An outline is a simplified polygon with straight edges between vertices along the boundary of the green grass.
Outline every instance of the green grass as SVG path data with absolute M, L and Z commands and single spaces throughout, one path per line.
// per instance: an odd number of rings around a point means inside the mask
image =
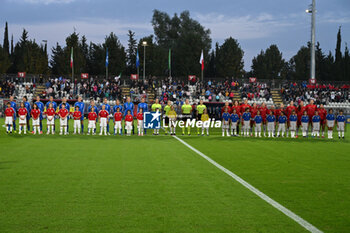
M 253 194 L 241 185 L 170 136 L 154 136 L 148 135 L 143 137 L 71 135 L 67 136 L 51 135 L 6 135 L 3 127 L 0 134 L 0 232 L 306 232 L 303 228 L 283 214 Z M 222 138 L 217 129 L 210 137 L 186 136 L 181 138 L 309 222 L 325 232 L 350 232 L 350 144 L 348 139 L 329 141 L 325 139 L 282 139 Z

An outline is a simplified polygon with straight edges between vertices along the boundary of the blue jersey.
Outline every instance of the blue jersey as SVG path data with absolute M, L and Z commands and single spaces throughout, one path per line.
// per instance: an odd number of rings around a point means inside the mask
M 85 104 L 82 102 L 77 102 L 74 104 L 74 108 L 77 107 L 78 107 L 80 112 L 81 112 L 82 116 L 83 119 Z
M 278 122 L 281 124 L 283 124 L 287 122 L 287 118 L 284 114 L 282 117 L 281 115 L 278 119 Z
M 126 102 L 125 104 L 124 102 L 123 109 L 124 115 L 127 115 L 127 111 L 130 110 L 131 112 L 132 117 L 133 115 L 134 109 L 134 105 L 131 101 L 130 103 Z
M 327 114 L 326 119 L 329 121 L 334 121 L 335 119 L 335 115 L 333 114 Z
M 137 111 L 138 113 L 141 108 L 143 111 L 143 112 L 147 112 L 148 111 L 148 107 L 147 103 L 139 103 L 138 106 Z
M 70 113 L 70 106 L 66 101 L 65 105 L 65 109 L 67 109 Z M 62 102 L 59 106 L 59 109 L 62 109 Z
M 97 107 L 95 105 L 94 107 L 94 112 L 98 115 L 99 112 Z M 92 112 L 91 111 L 92 106 L 90 105 L 88 108 L 88 113 Z
M 230 119 L 230 115 L 227 111 L 227 113 L 224 112 L 222 115 L 222 119 L 225 121 L 228 121 Z
M 317 123 L 318 123 L 322 120 L 321 119 L 319 115 L 314 115 L 312 118 L 312 122 Z
M 40 101 L 39 101 L 35 102 L 35 103 L 40 111 L 42 112 L 40 113 L 44 112 L 44 104 Z
M 48 101 L 46 104 L 46 109 L 50 108 L 49 107 L 49 104 L 52 103 L 53 108 L 56 112 L 57 108 L 57 103 L 53 101 L 51 102 L 52 101 Z
M 258 124 L 262 123 L 262 116 L 260 115 L 256 115 L 254 119 L 255 123 Z
M 24 105 L 27 110 L 28 114 L 27 112 L 27 118 L 31 116 L 30 114 L 31 112 L 31 106 L 29 102 L 24 102 Z
M 244 121 L 250 121 L 251 117 L 251 116 L 250 112 L 244 112 L 242 117 Z
M 338 123 L 339 122 L 345 122 L 346 118 L 344 115 L 338 115 L 336 119 Z
M 301 122 L 304 123 L 308 123 L 309 121 L 309 116 L 305 115 L 303 115 L 301 119 Z
M 296 122 L 298 118 L 297 119 L 297 115 L 290 115 L 289 120 L 291 122 Z
M 231 114 L 231 116 L 230 117 L 232 122 L 238 122 L 239 121 L 239 117 L 238 114 Z
M 11 100 L 10 104 L 13 109 L 14 109 L 15 113 L 13 117 L 14 117 L 14 120 L 16 120 L 16 116 L 17 108 L 16 102 L 12 101 Z
M 276 121 L 276 117 L 273 115 L 268 115 L 266 118 L 267 122 L 271 122 L 269 123 L 274 122 Z
M 120 111 L 121 113 L 123 109 L 122 105 L 115 105 L 113 108 L 113 112 L 116 113 L 118 108 L 120 109 Z

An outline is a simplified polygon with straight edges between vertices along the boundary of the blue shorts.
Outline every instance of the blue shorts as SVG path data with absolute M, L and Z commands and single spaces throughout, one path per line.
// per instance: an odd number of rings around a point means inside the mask
M 83 115 L 80 119 L 82 122 L 84 120 L 84 116 Z

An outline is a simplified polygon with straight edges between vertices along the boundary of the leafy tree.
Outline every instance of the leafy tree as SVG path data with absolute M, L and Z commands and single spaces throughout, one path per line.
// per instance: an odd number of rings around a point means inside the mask
M 203 49 L 205 58 L 209 58 L 208 54 L 210 50 L 211 46 L 210 30 L 206 29 L 196 21 L 190 17 L 190 13 L 187 11 L 182 12 L 179 17 L 176 13 L 172 18 L 166 13 L 158 10 L 154 10 L 152 21 L 155 37 L 155 44 L 159 46 L 159 58 L 163 58 L 164 61 L 159 65 L 163 67 L 158 69 L 157 73 L 162 74 L 167 68 L 167 57 L 168 49 L 172 49 L 172 76 L 185 76 L 192 74 L 199 76 L 201 72 L 200 67 L 199 60 L 201 52 Z M 206 67 L 209 59 L 205 59 Z M 163 57 L 160 53 L 165 53 Z
M 309 78 L 308 77 L 310 76 L 310 50 L 308 47 L 302 46 L 299 50 L 296 55 L 291 58 L 290 62 L 292 74 L 292 79 L 300 80 L 304 80 Z
M 265 52 L 263 51 L 262 50 L 258 56 L 253 58 L 252 63 L 252 67 L 253 75 L 259 78 L 260 79 L 272 79 L 276 78 L 281 77 L 281 73 L 283 68 L 286 73 L 286 68 L 284 59 L 282 58 L 282 54 L 279 50 L 277 46 L 278 45 L 272 45 L 268 48 L 267 48 Z
M 236 39 L 231 38 L 226 39 L 222 45 L 219 48 L 216 55 L 217 63 L 217 72 L 219 76 L 224 77 L 229 77 L 240 78 L 243 76 L 244 70 L 243 71 L 244 64 L 243 57 L 244 53 Z
M 135 73 L 136 69 L 136 64 L 137 42 L 135 38 L 135 33 L 130 30 L 128 32 L 128 48 L 126 52 L 127 54 L 127 62 L 126 60 L 127 68 L 127 73 L 132 74 L 130 73 Z
M 109 36 L 106 36 L 105 41 L 103 45 L 103 47 L 106 51 L 108 47 L 109 59 L 109 66 L 108 71 L 109 69 L 109 74 L 115 75 L 119 75 L 120 73 L 125 71 L 126 67 L 126 56 L 125 49 L 121 43 L 120 42 L 117 36 L 112 32 L 111 32 Z M 105 61 L 104 64 L 105 66 Z
M 28 40 L 28 32 L 24 29 L 21 36 L 20 40 L 16 45 L 14 49 L 13 57 L 14 65 L 14 72 L 24 71 L 28 73 L 37 74 L 46 74 L 48 71 L 48 59 L 47 54 L 45 54 L 44 48 L 36 43 L 35 40 Z

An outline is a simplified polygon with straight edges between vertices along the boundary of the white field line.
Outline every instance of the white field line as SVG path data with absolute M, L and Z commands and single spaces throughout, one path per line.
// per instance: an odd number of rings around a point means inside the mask
M 256 188 L 238 176 L 224 167 L 217 163 L 213 160 L 204 154 L 187 143 L 178 137 L 176 136 L 172 136 L 176 139 L 190 149 L 195 152 L 203 158 L 222 171 L 231 177 L 245 187 L 262 199 L 271 205 L 296 222 L 304 228 L 310 232 L 315 233 L 322 233 L 322 231 L 318 229 L 314 226 L 293 212 L 280 204 L 265 194 L 260 191 Z

